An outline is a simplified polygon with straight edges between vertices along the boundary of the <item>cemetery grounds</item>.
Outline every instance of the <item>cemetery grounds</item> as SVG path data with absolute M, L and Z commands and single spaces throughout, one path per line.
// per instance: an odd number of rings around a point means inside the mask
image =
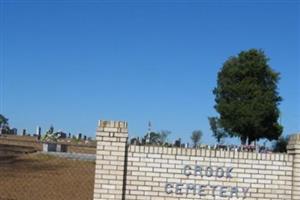
M 95 169 L 95 161 L 89 161 L 75 160 L 63 158 L 57 156 L 46 155 L 34 150 L 40 147 L 33 144 L 24 146 L 24 144 L 16 142 L 13 146 L 11 142 L 7 142 L 1 138 L 0 139 L 0 200 L 72 200 L 91 200 L 93 197 L 93 192 Z

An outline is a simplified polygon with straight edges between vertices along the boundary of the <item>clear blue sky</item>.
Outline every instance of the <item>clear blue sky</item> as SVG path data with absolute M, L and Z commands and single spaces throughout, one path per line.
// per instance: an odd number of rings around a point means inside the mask
M 25 128 L 32 133 L 37 125 L 42 126 L 44 132 L 52 123 L 57 130 L 75 133 L 81 132 L 94 137 L 98 119 L 129 121 L 130 136 L 141 136 L 146 132 L 149 119 L 157 131 L 165 129 L 172 131 L 171 139 L 180 137 L 185 141 L 189 141 L 192 130 L 201 129 L 204 133 L 203 143 L 214 143 L 208 123 L 207 117 L 217 115 L 213 107 L 214 101 L 212 90 L 216 85 L 217 72 L 227 58 L 249 48 L 262 48 L 270 58 L 270 66 L 281 74 L 279 85 L 279 91 L 284 100 L 280 106 L 282 113 L 281 122 L 284 126 L 284 134 L 300 132 L 300 6 L 299 1 L 243 1 L 190 1 L 118 1 L 51 1 L 13 1 L 1 0 L 1 92 L 1 113 L 8 117 L 11 126 L 21 129 Z

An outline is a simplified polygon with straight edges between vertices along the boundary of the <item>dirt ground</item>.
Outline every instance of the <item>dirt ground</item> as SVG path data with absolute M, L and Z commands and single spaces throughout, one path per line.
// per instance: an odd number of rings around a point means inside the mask
M 39 141 L 34 137 L 26 136 L 6 135 L 0 135 L 0 145 L 2 144 L 20 146 L 25 147 L 23 146 L 32 147 L 38 151 L 42 151 L 42 143 Z M 96 152 L 96 143 L 92 142 L 91 144 L 79 144 L 63 142 L 60 142 L 60 143 L 69 145 L 68 146 L 68 152 L 79 153 L 95 154 Z
M 93 197 L 93 189 L 95 169 L 95 163 L 93 162 L 71 160 L 34 153 L 35 154 L 27 154 L 21 155 L 16 158 L 10 163 L 0 162 L 0 200 L 91 200 Z

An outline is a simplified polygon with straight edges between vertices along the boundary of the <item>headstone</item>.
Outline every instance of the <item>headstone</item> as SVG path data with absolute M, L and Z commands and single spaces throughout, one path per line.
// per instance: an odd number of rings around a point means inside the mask
M 22 134 L 24 136 L 26 136 L 26 129 L 23 129 Z

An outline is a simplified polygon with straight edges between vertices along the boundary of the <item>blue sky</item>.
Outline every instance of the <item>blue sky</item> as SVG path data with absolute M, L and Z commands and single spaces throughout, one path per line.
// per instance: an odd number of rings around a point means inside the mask
M 98 119 L 113 120 L 126 120 L 129 124 L 130 136 L 141 136 L 146 132 L 148 121 L 151 121 L 155 130 L 172 130 L 171 140 L 180 137 L 185 141 L 189 141 L 192 130 L 200 129 L 204 132 L 203 143 L 215 143 L 211 135 L 207 117 L 217 115 L 213 107 L 214 103 L 213 89 L 216 85 L 217 72 L 228 57 L 235 55 L 242 50 L 253 48 L 262 48 L 270 58 L 270 66 L 281 74 L 279 85 L 279 91 L 284 100 L 280 106 L 282 113 L 281 122 L 284 127 L 284 135 L 300 132 L 300 8 L 299 1 L 225 1 L 132 1 L 30 1 L 11 1 L 1 0 L 1 89 L 1 113 L 8 117 L 11 126 L 34 132 L 36 126 L 41 125 L 44 132 L 52 123 L 56 130 L 60 129 L 67 132 L 77 133 L 81 132 L 94 137 Z

